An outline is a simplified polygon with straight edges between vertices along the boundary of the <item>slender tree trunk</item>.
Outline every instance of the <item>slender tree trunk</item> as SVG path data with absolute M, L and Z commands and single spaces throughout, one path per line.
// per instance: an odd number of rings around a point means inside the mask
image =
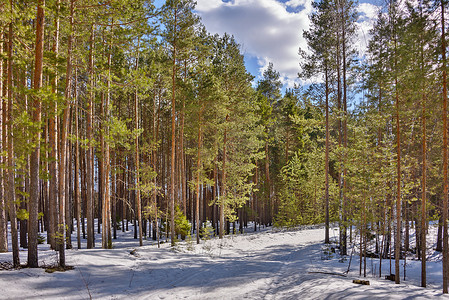
M 325 115 L 326 121 L 326 135 L 325 148 L 326 146 L 325 153 L 325 243 L 328 244 L 330 243 L 329 234 L 330 221 L 329 218 L 329 138 L 330 140 L 329 133 L 329 87 L 328 74 L 327 63 L 326 61 L 325 72 L 326 98 L 325 108 L 326 112 L 325 111 L 326 117 Z
M 28 248 L 28 241 L 27 236 L 28 226 L 27 221 L 26 219 L 22 219 L 18 221 L 19 227 L 19 236 L 20 242 L 19 244 L 21 248 Z M 23 174 L 27 174 L 26 175 L 22 175 L 20 176 L 21 180 L 25 183 L 24 186 L 21 186 L 20 189 L 21 192 L 29 193 L 29 185 L 27 175 L 29 168 L 29 160 L 27 157 L 26 162 L 26 164 L 24 169 L 22 169 Z M 19 207 L 20 209 L 24 209 L 28 211 L 26 198 L 24 196 L 20 196 L 20 198 L 19 203 L 20 201 Z M 28 107 L 25 103 L 25 110 L 28 110 Z
M 397 153 L 397 188 L 396 211 L 396 224 L 395 247 L 395 283 L 398 284 L 400 283 L 399 268 L 400 268 L 399 261 L 400 257 L 401 233 L 401 209 L 402 205 L 401 198 L 401 161 L 400 138 L 400 123 L 399 112 L 400 114 L 399 105 L 399 99 L 398 84 L 397 73 L 395 76 L 395 87 L 396 117 Z M 395 61 L 395 72 L 397 72 L 397 64 Z M 395 41 L 395 50 L 396 48 L 396 39 Z
M 93 118 L 94 84 L 94 63 L 93 59 L 94 33 L 94 24 L 91 25 L 90 42 L 89 65 L 89 69 L 90 83 L 88 100 L 87 107 L 87 138 L 88 142 L 86 174 L 87 196 L 86 207 L 87 229 L 87 249 L 90 249 L 94 247 L 94 235 L 93 212 L 94 208 L 93 191 L 94 184 L 93 183 L 93 158 L 94 160 L 93 151 Z
M 186 194 L 187 190 L 186 183 L 187 183 L 186 178 L 185 161 L 184 144 L 184 140 L 185 118 L 185 96 L 183 96 L 182 101 L 181 123 L 180 134 L 180 162 L 181 166 L 180 170 L 181 174 L 182 202 L 183 210 L 184 215 L 187 215 L 186 206 L 187 208 L 187 203 Z M 187 60 L 184 60 L 184 82 L 188 81 L 187 80 Z
M 72 53 L 73 31 L 74 4 L 71 0 L 70 15 L 70 33 L 68 38 L 67 49 L 66 85 L 64 94 L 65 100 L 65 105 L 64 109 L 61 129 L 60 140 L 59 181 L 59 222 L 58 226 L 59 236 L 58 245 L 59 243 L 59 266 L 65 268 L 65 248 L 66 226 L 66 207 L 68 202 L 69 194 L 66 184 L 66 176 L 68 176 L 68 159 L 69 151 L 67 143 L 67 137 L 69 129 L 72 81 Z
M 34 268 L 38 267 L 38 248 L 37 250 L 38 226 L 39 188 L 39 176 L 40 154 L 40 132 L 37 132 L 34 138 L 36 143 L 30 158 L 30 187 L 29 210 L 29 231 L 28 266 Z M 34 83 L 33 89 L 38 92 L 42 86 L 43 76 L 42 78 L 43 62 L 44 34 L 44 14 L 45 0 L 39 0 L 38 4 L 36 22 L 36 33 L 35 56 Z M 36 124 L 40 124 L 41 120 L 41 99 L 35 96 L 33 106 L 34 110 L 33 115 L 33 122 Z
M 103 175 L 104 189 L 104 205 L 103 209 L 104 213 L 102 223 L 103 221 L 104 226 L 103 228 L 106 240 L 106 245 L 108 249 L 112 249 L 111 219 L 111 210 L 110 187 L 110 175 L 111 171 L 110 160 L 110 147 L 109 142 L 105 142 L 104 163 L 104 171 Z M 109 123 L 111 113 L 109 108 L 110 104 L 110 75 L 109 73 L 107 86 L 108 88 L 108 93 L 106 99 L 106 119 Z M 109 136 L 109 125 L 105 125 L 107 126 L 106 132 Z M 110 61 L 111 54 L 109 57 L 109 63 Z M 140 223 L 139 226 L 140 229 Z
M 449 262 L 448 227 L 447 221 L 448 217 L 448 150 L 447 133 L 448 129 L 447 122 L 447 84 L 446 61 L 446 49 L 445 26 L 445 1 L 441 0 L 441 25 L 442 33 L 441 37 L 442 41 L 442 70 L 443 92 L 443 163 L 443 203 L 442 207 L 443 229 L 443 293 L 448 293 Z
M 0 233 L 0 253 L 4 252 L 8 252 L 8 237 L 7 231 L 8 227 L 7 214 L 7 204 L 5 200 L 6 196 L 6 172 L 3 168 L 0 171 Z M 5 105 L 6 101 L 4 98 L 3 87 L 3 79 L 6 78 L 4 71 L 4 60 L 0 58 L 0 103 L 2 111 L 1 118 L 1 129 L 2 133 L 1 148 L 3 149 L 7 149 L 7 146 L 5 142 L 6 134 L 6 122 Z M 4 43 L 0 43 L 0 55 L 3 55 L 4 49 L 3 51 Z M 2 164 L 5 164 L 5 156 L 1 154 L 0 158 Z M 0 31 L 0 40 L 3 40 L 5 36 L 3 32 L 4 31 Z
M 117 179 L 118 175 L 115 171 L 113 177 L 112 175 L 111 190 L 111 196 L 112 216 L 112 225 L 113 235 L 112 237 L 115 241 L 117 238 Z M 118 153 L 117 155 L 117 150 L 114 150 L 112 157 L 113 155 L 112 161 L 114 168 L 117 169 L 117 159 Z
M 201 243 L 200 242 L 200 218 L 199 213 L 200 191 L 200 185 L 201 163 L 201 159 L 202 137 L 202 114 L 204 106 L 203 104 L 200 109 L 199 116 L 198 142 L 197 161 L 197 168 L 196 189 L 196 207 L 195 211 L 196 219 L 196 234 L 197 244 Z
M 427 173 L 427 156 L 426 115 L 426 98 L 425 87 L 424 64 L 424 48 L 422 40 L 420 49 L 421 55 L 421 59 L 422 83 L 422 132 L 423 136 L 422 143 L 422 190 L 421 213 L 421 234 L 420 238 L 421 254 L 421 287 L 426 287 L 426 251 L 427 247 L 426 242 L 426 223 L 427 219 L 426 200 L 426 191 L 427 185 L 426 181 Z M 421 18 L 422 16 L 422 7 L 420 4 L 421 12 Z
M 74 106 L 75 112 L 75 134 L 76 138 L 75 149 L 75 193 L 76 213 L 77 235 L 77 248 L 81 250 L 81 191 L 79 183 L 80 183 L 80 163 L 79 156 L 80 158 L 79 143 L 79 120 L 78 111 L 79 113 L 77 95 L 75 94 L 74 96 L 76 106 Z M 75 87 L 77 87 L 77 69 L 75 69 Z M 77 89 L 75 88 L 75 93 L 76 93 Z
M 112 46 L 109 46 L 107 57 L 107 63 L 108 69 L 106 87 L 107 88 L 106 97 L 102 97 L 103 102 L 102 105 L 102 110 L 105 122 L 103 126 L 104 132 L 101 137 L 102 153 L 102 167 L 101 179 L 102 183 L 101 187 L 102 191 L 102 237 L 102 247 L 105 249 L 112 249 L 112 241 L 110 221 L 111 220 L 110 209 L 110 149 L 109 142 L 105 141 L 103 137 L 109 135 L 110 108 L 110 96 L 111 72 Z M 139 229 L 141 225 L 139 222 Z M 113 20 L 112 25 L 113 27 Z
M 153 167 L 153 171 L 157 174 L 157 145 L 159 125 L 159 110 L 156 105 L 156 96 L 154 96 L 153 111 L 153 149 L 152 153 Z M 153 224 L 153 240 L 158 240 L 158 247 L 160 246 L 159 243 L 158 210 L 157 195 L 157 175 L 155 175 L 153 180 L 154 188 L 152 192 L 153 202 L 155 214 Z M 159 106 L 160 104 L 160 98 L 159 96 Z
M 13 23 L 9 23 L 8 44 L 8 60 L 7 83 L 7 93 L 8 101 L 7 108 L 5 110 L 7 118 L 7 128 L 5 128 L 5 137 L 7 134 L 7 140 L 5 140 L 5 145 L 7 143 L 8 159 L 7 184 L 7 200 L 9 208 L 9 217 L 10 221 L 13 257 L 13 265 L 16 269 L 20 267 L 19 249 L 16 212 L 15 195 L 15 191 L 14 187 L 15 183 L 14 164 L 14 144 L 12 131 L 13 127 L 12 111 L 13 105 L 13 87 L 12 76 L 13 60 L 12 56 L 13 44 Z M 36 228 L 36 239 L 37 237 L 37 215 L 35 224 Z M 37 263 L 37 242 L 36 244 L 36 265 Z M 11 0 L 10 3 L 12 9 L 13 4 Z
M 266 213 L 265 220 L 265 226 L 266 224 L 267 226 L 271 219 L 271 188 L 269 164 L 269 154 L 268 131 L 268 127 L 267 130 L 267 139 L 265 142 L 265 169 L 266 183 L 265 181 L 266 187 L 267 196 L 266 198 L 267 204 L 265 212 Z
M 337 102 L 338 120 L 337 124 L 338 130 L 338 143 L 339 147 L 342 147 L 343 138 L 342 129 L 341 113 L 342 109 L 342 105 L 341 76 L 341 58 L 340 41 L 341 43 L 340 31 L 337 31 L 336 38 L 336 58 L 337 80 Z M 346 229 L 343 224 L 344 211 L 343 198 L 344 196 L 342 180 L 343 180 L 343 159 L 340 155 L 339 159 L 338 176 L 339 197 L 340 207 L 340 213 L 341 215 L 339 221 L 339 240 L 340 250 L 343 254 L 346 247 L 343 244 L 344 239 L 343 237 Z M 340 9 L 337 1 L 337 7 L 336 5 L 337 14 L 336 18 L 339 19 L 338 14 Z
M 66 162 L 66 174 L 65 183 L 66 187 L 65 205 L 65 249 L 72 249 L 72 242 L 71 235 L 73 227 L 73 218 L 72 214 L 73 198 L 73 166 L 72 161 L 73 151 L 72 142 L 67 139 Z M 72 106 L 72 102 L 69 113 L 69 120 L 67 132 L 67 136 L 72 135 L 73 113 Z M 72 98 L 72 96 L 69 97 Z
M 177 44 L 176 37 L 173 46 L 173 54 L 172 77 L 172 103 L 171 120 L 171 163 L 170 176 L 171 180 L 170 185 L 170 223 L 171 245 L 172 247 L 175 246 L 175 239 L 176 241 L 175 232 L 175 178 L 175 164 L 176 142 L 176 69 L 176 57 L 177 53 L 176 42 Z M 177 9 L 176 7 L 174 17 L 174 26 L 176 29 L 177 23 Z
M 139 171 L 140 166 L 139 153 L 139 138 L 136 134 L 135 143 L 135 160 L 136 178 L 135 183 L 136 181 L 136 199 L 137 213 L 139 228 L 139 245 L 143 247 L 142 230 L 142 215 L 141 200 L 139 182 L 140 178 Z M 134 100 L 135 122 L 135 126 L 136 132 L 139 128 L 139 121 L 138 102 L 137 87 L 134 93 Z M 136 60 L 136 66 L 135 68 L 137 72 L 138 66 L 138 57 Z
M 343 145 L 344 149 L 343 166 L 343 225 L 344 233 L 343 231 L 342 239 L 343 245 L 341 253 L 343 255 L 347 255 L 347 218 L 348 214 L 347 191 L 347 168 L 346 164 L 347 141 L 347 119 L 348 115 L 347 110 L 347 90 L 346 67 L 346 33 L 345 14 L 344 1 L 341 1 L 342 5 L 342 58 L 343 92 L 343 112 L 344 116 L 343 121 Z
M 225 203 L 227 195 L 227 172 L 226 168 L 227 152 L 227 128 L 225 127 L 223 143 L 223 154 L 222 175 L 222 193 L 220 201 L 219 200 L 220 206 L 220 223 L 219 238 L 222 239 L 224 235 L 224 231 L 225 215 L 224 216 Z M 226 118 L 226 123 L 227 123 L 229 119 L 229 115 L 227 115 Z
M 51 149 L 50 155 L 51 159 L 49 165 L 50 180 L 49 181 L 49 227 L 47 228 L 49 237 L 50 244 L 52 249 L 57 249 L 56 240 L 55 236 L 56 236 L 58 220 L 58 210 L 57 206 L 58 200 L 58 186 L 57 161 L 58 157 L 57 154 L 58 150 L 57 141 L 57 101 L 53 101 L 50 105 L 51 111 L 49 122 L 49 141 Z M 59 50 L 59 17 L 57 16 L 55 20 L 55 27 L 53 51 L 57 58 Z M 56 92 L 58 81 L 58 75 L 56 71 L 52 84 L 52 90 L 54 94 Z M 59 0 L 57 0 L 57 6 L 59 12 Z

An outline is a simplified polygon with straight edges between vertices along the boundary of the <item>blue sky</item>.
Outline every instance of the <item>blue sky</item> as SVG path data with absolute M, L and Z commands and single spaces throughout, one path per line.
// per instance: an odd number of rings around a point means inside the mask
M 284 87 L 292 87 L 294 83 L 300 83 L 297 74 L 300 70 L 299 64 L 300 60 L 298 53 L 299 48 L 306 50 L 307 45 L 301 33 L 309 28 L 308 14 L 312 11 L 312 0 L 197 0 L 196 12 L 201 16 L 203 23 L 211 34 L 222 34 L 226 32 L 235 36 L 237 42 L 241 45 L 248 71 L 255 76 L 257 81 L 270 62 L 274 63 L 274 68 L 280 73 Z M 357 7 L 361 17 L 355 42 L 360 52 L 364 51 L 369 38 L 368 32 L 372 25 L 372 21 L 377 13 L 377 5 L 371 4 L 382 0 L 362 0 Z M 156 6 L 161 6 L 164 0 L 155 0 Z

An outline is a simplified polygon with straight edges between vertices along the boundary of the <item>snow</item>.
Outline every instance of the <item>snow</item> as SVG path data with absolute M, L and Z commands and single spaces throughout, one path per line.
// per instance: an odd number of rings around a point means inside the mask
M 67 264 L 75 267 L 72 271 L 48 273 L 41 269 L 0 270 L 0 299 L 208 299 L 386 299 L 449 299 L 447 295 L 441 294 L 441 260 L 435 258 L 428 262 L 428 288 L 420 288 L 420 261 L 407 260 L 407 277 L 404 282 L 402 273 L 400 285 L 378 277 L 378 259 L 367 258 L 367 278 L 358 277 L 358 256 L 353 256 L 350 272 L 345 277 L 326 273 L 342 274 L 348 269 L 349 258 L 341 260 L 338 254 L 325 255 L 323 242 L 324 230 L 320 228 L 288 230 L 266 228 L 256 232 L 249 228 L 247 233 L 227 236 L 221 240 L 217 238 L 203 241 L 198 245 L 193 241 L 180 242 L 171 250 L 169 243 L 163 243 L 159 249 L 151 240 L 145 240 L 143 247 L 138 247 L 138 241 L 132 238 L 133 234 L 120 232 L 118 240 L 114 241 L 114 249 L 85 249 L 85 240 L 81 250 L 74 249 L 66 251 Z M 39 245 L 40 266 L 57 264 L 57 253 L 49 250 L 47 245 Z M 12 253 L 0 253 L 0 262 L 12 261 Z M 352 284 L 353 279 L 370 280 L 370 285 Z M 383 275 L 389 272 L 389 260 L 383 260 Z M 20 254 L 22 265 L 26 260 L 26 250 L 22 249 Z M 336 239 L 339 230 L 333 229 L 330 234 Z

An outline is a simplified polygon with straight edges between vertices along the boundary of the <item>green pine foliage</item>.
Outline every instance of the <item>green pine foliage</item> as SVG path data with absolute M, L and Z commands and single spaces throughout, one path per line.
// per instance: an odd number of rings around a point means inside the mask
M 192 233 L 192 224 L 199 225 L 204 240 L 226 222 L 255 223 L 256 227 L 273 225 L 285 227 L 326 222 L 327 204 L 330 222 L 339 222 L 341 228 L 355 229 L 361 237 L 391 237 L 397 192 L 401 188 L 402 217 L 404 225 L 421 219 L 423 161 L 426 165 L 427 220 L 440 220 L 443 194 L 441 100 L 443 93 L 441 81 L 442 61 L 438 8 L 431 1 L 420 1 L 418 6 L 407 2 L 391 1 L 380 10 L 370 34 L 371 38 L 366 57 L 358 57 L 355 51 L 356 2 L 352 1 L 316 0 L 310 17 L 311 27 L 303 33 L 308 49 L 301 49 L 300 78 L 315 83 L 282 91 L 282 79 L 274 64 L 269 63 L 258 82 L 246 69 L 241 46 L 231 34 L 210 35 L 195 11 L 195 2 L 190 0 L 168 0 L 157 10 L 151 0 L 101 1 L 80 0 L 66 1 L 46 0 L 45 17 L 43 87 L 37 90 L 33 86 L 36 1 L 7 1 L 0 7 L 1 73 L 1 169 L 2 191 L 0 208 L 11 204 L 11 212 L 0 211 L 0 225 L 5 227 L 8 213 L 16 214 L 20 221 L 37 218 L 26 209 L 29 200 L 30 156 L 36 145 L 40 144 L 39 215 L 47 228 L 62 203 L 71 209 L 65 224 L 73 225 L 69 217 L 87 217 L 87 211 L 93 211 L 93 218 L 111 218 L 114 231 L 125 230 L 127 224 L 142 216 L 152 222 L 152 239 L 169 238 L 161 226 L 172 212 L 175 216 L 175 234 L 185 237 Z M 57 179 L 61 166 L 60 137 L 65 108 L 68 112 L 67 174 L 69 190 L 67 203 L 59 202 Z M 36 98 L 42 103 L 41 122 L 32 122 Z M 110 202 L 101 203 L 105 177 Z M 397 153 L 401 155 L 401 176 L 397 176 Z M 107 168 L 100 171 L 100 166 L 107 157 L 105 147 L 109 148 Z M 7 238 L 5 228 L 0 228 L 0 242 Z M 424 131 L 427 143 L 425 158 L 422 150 Z M 86 233 L 92 242 L 95 232 L 91 227 Z M 99 179 L 88 187 L 88 176 Z M 143 209 L 136 208 L 138 193 Z M 354 241 L 355 233 L 351 229 L 348 239 Z M 89 161 L 94 167 L 87 177 Z M 53 120 L 56 125 L 56 133 L 51 133 Z M 8 203 L 11 190 L 14 203 Z M 177 208 L 170 209 L 171 198 Z M 56 201 L 50 210 L 50 199 Z M 8 158 L 9 145 L 13 154 Z M 63 241 L 62 233 L 56 239 Z
M 281 169 L 280 178 L 279 211 L 275 218 L 274 225 L 280 227 L 294 227 L 300 225 L 324 223 L 324 186 L 325 182 L 324 163 L 324 132 L 323 121 L 321 111 L 314 108 L 308 100 L 304 97 L 302 106 L 298 97 L 291 93 L 285 96 L 282 100 L 285 104 L 284 109 L 290 112 L 288 120 L 284 120 L 285 124 L 295 138 L 295 142 L 291 142 L 290 148 L 293 153 L 285 164 Z M 330 207 L 330 217 L 331 221 L 336 221 L 338 217 L 338 187 L 335 179 L 330 185 L 330 193 L 332 201 Z M 295 103 L 294 107 L 291 103 Z

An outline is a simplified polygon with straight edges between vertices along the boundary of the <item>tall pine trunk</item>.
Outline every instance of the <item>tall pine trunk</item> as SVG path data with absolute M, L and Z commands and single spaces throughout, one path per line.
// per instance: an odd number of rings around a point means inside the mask
M 6 171 L 2 168 L 0 171 L 0 229 L 0 252 L 8 252 L 7 225 L 8 224 L 7 217 L 7 204 L 5 200 L 6 196 L 5 184 L 6 180 Z M 4 137 L 6 137 L 5 132 L 6 128 L 5 107 L 6 109 L 3 88 L 3 78 L 5 78 L 4 69 L 3 59 L 0 59 L 0 105 L 2 110 L 1 119 L 1 129 L 2 135 L 1 146 L 3 150 L 7 148 Z M 5 156 L 0 154 L 1 163 L 5 165 Z M 3 55 L 3 49 L 4 43 L 0 43 L 0 55 Z M 2 41 L 5 36 L 3 32 L 4 31 L 0 31 L 0 39 Z
M 87 107 L 87 136 L 88 144 L 86 173 L 87 199 L 86 207 L 87 229 L 87 249 L 90 249 L 94 247 L 94 219 L 93 215 L 94 209 L 93 189 L 94 187 L 93 178 L 93 174 L 94 170 L 93 167 L 94 163 L 93 144 L 93 128 L 94 82 L 94 63 L 93 59 L 94 33 L 94 23 L 91 26 L 90 40 L 89 65 L 89 82 L 90 80 L 89 93 Z
M 104 140 L 104 136 L 108 136 L 109 132 L 110 108 L 110 96 L 111 74 L 112 45 L 108 46 L 107 61 L 107 68 L 106 97 L 102 96 L 102 108 L 103 118 L 105 122 L 103 126 L 103 132 L 101 136 L 102 159 L 101 162 L 102 166 L 101 179 L 102 183 L 101 187 L 102 191 L 101 195 L 102 207 L 102 212 L 101 216 L 102 224 L 102 246 L 104 249 L 108 249 L 112 248 L 111 228 L 110 223 L 111 218 L 110 213 L 110 172 L 110 151 L 109 142 Z M 112 26 L 113 28 L 113 21 Z
M 446 61 L 446 49 L 445 26 L 445 1 L 441 0 L 441 24 L 442 56 L 442 72 L 443 94 L 442 104 L 443 108 L 443 203 L 442 207 L 443 229 L 443 293 L 448 293 L 449 261 L 448 228 L 447 220 L 448 216 L 448 149 L 447 132 L 448 128 L 447 123 L 447 84 Z
M 19 249 L 16 212 L 15 195 L 15 191 L 14 187 L 15 183 L 14 164 L 14 144 L 12 131 L 13 127 L 12 111 L 13 95 L 13 87 L 12 76 L 13 60 L 12 56 L 13 44 L 13 24 L 9 23 L 8 44 L 8 60 L 7 83 L 7 95 L 8 99 L 7 108 L 5 105 L 4 108 L 6 113 L 7 127 L 5 130 L 5 137 L 8 137 L 4 141 L 7 145 L 8 159 L 7 157 L 8 171 L 6 172 L 7 176 L 7 187 L 5 187 L 5 192 L 7 195 L 7 200 L 9 208 L 9 215 L 11 230 L 11 234 L 13 257 L 13 266 L 16 268 L 20 267 Z M 37 263 L 37 244 L 36 246 L 36 265 Z M 10 4 L 12 9 L 13 4 L 11 0 Z M 37 220 L 36 222 L 36 231 L 37 229 Z
M 39 177 L 40 155 L 40 131 L 34 134 L 34 140 L 35 146 L 30 157 L 30 187 L 29 210 L 29 220 L 28 235 L 29 239 L 28 258 L 28 266 L 34 268 L 38 267 L 38 221 L 39 199 Z M 35 56 L 34 83 L 33 89 L 37 92 L 41 89 L 43 80 L 43 65 L 44 31 L 44 21 L 45 15 L 44 10 L 45 4 L 45 0 L 39 0 L 38 3 L 36 21 L 36 33 Z M 41 99 L 35 94 L 32 106 L 34 110 L 32 119 L 35 124 L 41 124 Z
M 76 138 L 75 147 L 75 183 L 74 187 L 75 191 L 75 199 L 77 232 L 77 248 L 81 250 L 81 199 L 80 174 L 80 162 L 79 139 L 79 120 L 78 111 L 79 113 L 78 104 L 78 99 L 77 94 L 74 95 L 75 103 L 74 109 L 75 111 L 75 134 Z M 75 69 L 75 87 L 77 86 L 77 69 Z M 78 90 L 75 88 L 75 92 Z
M 326 92 L 325 90 L 326 96 L 325 94 L 326 99 L 325 108 L 326 129 L 325 154 L 325 243 L 328 244 L 330 243 L 329 234 L 330 221 L 329 220 L 329 138 L 330 140 L 329 133 L 329 91 L 328 70 L 327 63 L 326 61 L 325 70 L 325 85 Z
M 57 206 L 58 200 L 58 184 L 57 161 L 58 157 L 57 153 L 58 149 L 57 142 L 57 102 L 55 101 L 49 104 L 51 111 L 49 121 L 49 141 L 51 150 L 50 155 L 51 159 L 49 163 L 49 172 L 50 176 L 49 183 L 49 225 L 47 229 L 50 243 L 52 249 L 57 249 L 55 236 L 56 236 L 58 220 L 58 210 Z M 55 27 L 53 51 L 56 57 L 58 56 L 59 48 L 59 17 L 57 16 L 55 20 Z M 56 70 L 56 72 L 52 81 L 52 89 L 53 93 L 56 93 L 58 81 L 58 75 Z M 57 0 L 57 6 L 59 10 L 59 0 Z
M 223 142 L 223 153 L 222 174 L 222 193 L 221 198 L 219 202 L 220 206 L 220 216 L 219 220 L 220 220 L 219 238 L 222 239 L 224 235 L 224 230 L 225 216 L 224 212 L 225 208 L 225 204 L 227 195 L 227 172 L 226 168 L 227 152 L 227 127 L 225 127 Z M 227 123 L 229 119 L 229 115 L 227 115 L 226 118 L 226 123 Z
M 422 39 L 422 33 L 420 33 L 421 43 L 420 47 L 421 61 L 421 69 L 422 75 L 421 74 L 422 85 L 422 132 L 423 135 L 422 140 L 422 190 L 421 213 L 420 240 L 421 252 L 421 287 L 426 287 L 426 247 L 427 249 L 426 240 L 427 217 L 426 202 L 426 192 L 427 184 L 426 180 L 427 174 L 427 152 L 426 119 L 426 101 L 424 65 L 424 47 Z M 422 19 L 422 7 L 420 4 L 420 13 Z
M 342 210 L 343 218 L 343 229 L 342 242 L 343 246 L 341 250 L 342 255 L 347 255 L 347 222 L 348 214 L 347 191 L 347 164 L 346 160 L 347 144 L 347 119 L 348 115 L 347 108 L 347 98 L 346 57 L 346 27 L 345 16 L 344 1 L 342 1 L 342 53 L 342 59 L 343 93 L 343 112 L 344 116 L 343 121 L 343 145 L 344 149 L 343 166 L 343 206 Z
M 200 203 L 200 185 L 201 163 L 201 159 L 202 137 L 202 118 L 203 106 L 201 106 L 199 113 L 199 119 L 198 140 L 197 161 L 197 168 L 196 189 L 196 204 L 195 208 L 196 224 L 196 234 L 197 244 L 201 243 L 200 242 L 200 215 L 199 217 L 200 211 L 199 207 Z
M 395 59 L 395 95 L 396 117 L 396 121 L 397 157 L 397 179 L 396 218 L 396 223 L 395 246 L 395 283 L 399 285 L 400 281 L 399 270 L 400 266 L 399 263 L 401 246 L 401 210 L 402 206 L 401 197 L 401 160 L 400 137 L 400 119 L 399 115 L 400 111 L 399 106 L 399 99 L 397 67 L 396 57 Z M 395 51 L 396 49 L 396 39 L 395 41 Z
M 137 214 L 139 229 L 138 235 L 139 237 L 139 245 L 143 247 L 143 239 L 142 235 L 143 230 L 142 217 L 142 207 L 140 191 L 140 174 L 139 170 L 140 166 L 139 147 L 139 138 L 136 133 L 135 144 L 135 161 L 136 177 L 135 181 L 136 185 L 136 198 Z M 135 126 L 136 132 L 139 128 L 139 122 L 138 99 L 138 93 L 136 88 L 134 92 L 134 102 L 135 122 Z M 138 58 L 137 56 L 135 69 L 137 73 L 138 67 Z
M 172 248 L 175 244 L 175 239 L 176 241 L 175 232 L 175 178 L 175 164 L 176 142 L 176 91 L 176 57 L 177 53 L 176 42 L 176 36 L 173 46 L 172 84 L 172 94 L 171 125 L 171 157 L 170 180 L 170 224 L 171 244 Z M 174 29 L 177 25 L 177 8 L 175 8 L 174 21 Z

